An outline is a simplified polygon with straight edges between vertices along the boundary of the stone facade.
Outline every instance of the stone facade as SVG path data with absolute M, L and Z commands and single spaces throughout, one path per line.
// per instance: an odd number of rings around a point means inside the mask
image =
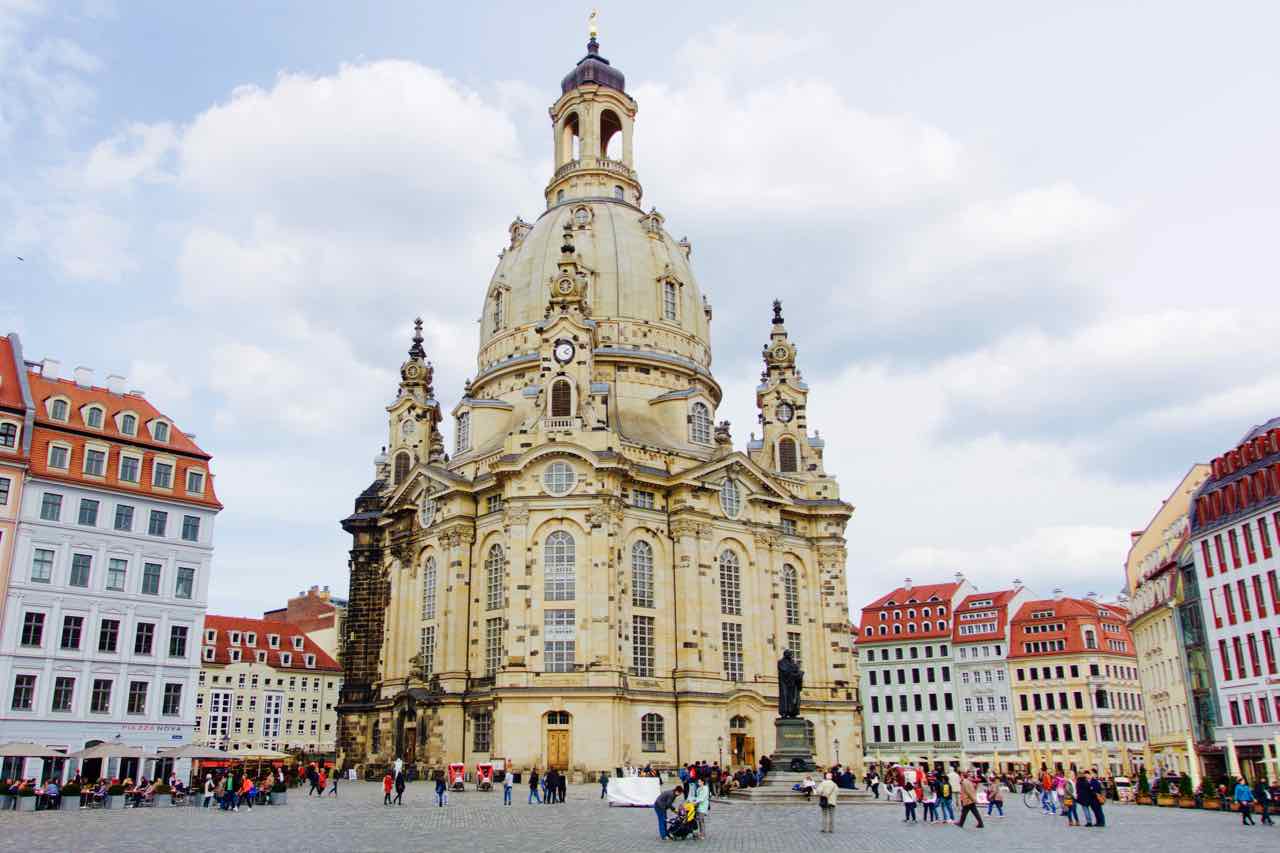
M 763 434 L 735 452 L 728 423 L 714 421 L 722 390 L 711 372 L 710 309 L 691 272 L 689 242 L 671 238 L 658 211 L 643 212 L 630 143 L 637 106 L 593 42 L 552 108 L 556 170 L 546 192 L 547 210 L 533 224 L 517 218 L 485 297 L 476 372 L 454 410 L 454 454 L 446 455 L 432 373 L 419 332 L 403 365 L 398 395 L 388 408 L 389 445 L 375 462 L 375 479 L 342 525 L 352 536 L 339 743 L 341 761 L 373 771 L 400 757 L 424 767 L 502 759 L 518 767 L 555 766 L 582 773 L 632 764 L 668 765 L 735 754 L 741 763 L 773 751 L 777 657 L 792 647 L 806 671 L 801 713 L 812 722 L 817 760 L 834 761 L 834 740 L 861 752 L 848 618 L 844 531 L 853 511 L 823 467 L 823 443 L 807 424 L 808 387 L 796 366 L 796 352 L 776 302 L 756 397 Z

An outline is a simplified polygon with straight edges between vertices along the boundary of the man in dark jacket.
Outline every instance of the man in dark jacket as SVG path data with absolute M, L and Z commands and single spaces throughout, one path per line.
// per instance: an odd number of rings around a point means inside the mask
M 1254 798 L 1257 803 L 1263 824 L 1275 824 L 1270 815 L 1272 808 L 1271 797 L 1271 793 L 1264 779 L 1259 778 L 1256 782 L 1253 790 Z
M 564 804 L 567 790 L 567 777 L 562 773 L 557 770 L 556 777 L 556 798 L 559 803 Z
M 677 785 L 671 790 L 660 793 L 654 804 L 654 809 L 657 814 L 658 826 L 660 840 L 668 839 L 668 823 L 667 812 L 675 810 L 675 800 L 677 796 L 683 796 L 685 790 L 681 785 Z

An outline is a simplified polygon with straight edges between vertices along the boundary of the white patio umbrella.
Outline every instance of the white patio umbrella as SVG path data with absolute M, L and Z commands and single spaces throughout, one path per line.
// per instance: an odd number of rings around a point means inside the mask
M 67 757 L 67 753 L 31 742 L 11 742 L 0 745 L 0 757 Z
M 149 755 L 143 748 L 122 743 L 105 742 L 73 753 L 68 756 L 82 761 L 96 759 L 123 758 L 143 758 Z

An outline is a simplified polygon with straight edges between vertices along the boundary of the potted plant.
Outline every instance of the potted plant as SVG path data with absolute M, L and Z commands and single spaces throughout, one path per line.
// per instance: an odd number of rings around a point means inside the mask
M 277 781 L 271 786 L 270 805 L 287 805 L 288 789 L 284 783 Z
M 159 782 L 154 789 L 154 794 L 157 801 L 167 805 L 173 805 L 172 794 L 172 790 L 168 784 L 164 782 Z
M 17 801 L 15 807 L 17 811 L 35 811 L 37 802 L 34 787 L 28 784 L 24 784 L 19 789 L 17 795 Z
M 118 783 L 110 784 L 107 790 L 107 794 L 103 802 L 103 808 L 108 809 L 118 809 L 123 807 L 125 790 L 123 785 Z
M 1171 785 L 1169 777 L 1162 777 L 1158 784 L 1156 798 L 1157 805 L 1164 807 L 1171 807 L 1176 805 L 1176 796 L 1171 791 Z
M 1138 791 L 1135 799 L 1138 804 L 1149 805 L 1153 802 L 1151 795 L 1150 785 L 1145 768 L 1139 771 L 1138 782 Z
M 81 793 L 81 786 L 75 782 L 69 782 L 61 788 L 61 802 L 60 809 L 65 810 L 74 810 L 79 808 L 79 801 Z
M 1180 777 L 1178 784 L 1178 803 L 1181 808 L 1196 808 L 1198 804 L 1196 799 L 1193 795 L 1191 781 L 1189 775 L 1184 775 Z

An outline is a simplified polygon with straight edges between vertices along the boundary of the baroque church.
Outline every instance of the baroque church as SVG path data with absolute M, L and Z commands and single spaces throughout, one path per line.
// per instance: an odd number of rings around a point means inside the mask
M 484 297 L 476 371 L 452 411 L 454 443 L 450 453 L 441 434 L 442 411 L 418 323 L 388 416 L 389 444 L 375 461 L 376 477 L 341 524 L 351 534 L 349 610 L 341 649 L 345 678 L 338 710 L 340 763 L 376 773 L 399 757 L 420 770 L 493 760 L 517 769 L 556 767 L 581 775 L 628 764 L 667 766 L 699 760 L 752 764 L 775 749 L 776 660 L 790 648 L 805 671 L 801 707 L 818 763 L 833 763 L 838 739 L 847 760 L 862 754 L 848 611 L 844 531 L 853 511 L 823 466 L 823 441 L 808 427 L 808 393 L 778 302 L 773 305 L 756 399 L 762 431 L 743 451 L 733 448 L 728 423 L 715 421 L 722 390 L 711 370 L 711 306 L 693 277 L 690 242 L 673 238 L 656 208 L 645 211 L 632 149 L 638 104 L 626 91 L 624 75 L 601 56 L 593 33 L 587 53 L 562 80 L 560 98 L 550 107 L 555 168 L 545 192 L 545 210 L 532 224 L 517 217 Z

